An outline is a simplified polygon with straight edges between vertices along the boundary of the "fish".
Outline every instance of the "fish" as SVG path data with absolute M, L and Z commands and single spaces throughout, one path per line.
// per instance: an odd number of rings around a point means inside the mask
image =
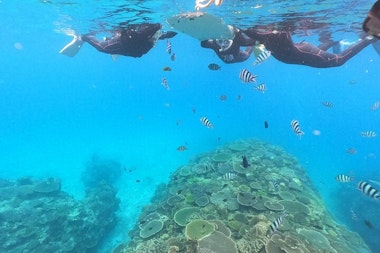
M 364 224 L 370 229 L 374 229 L 374 227 L 372 223 L 368 220 L 364 220 Z
M 242 156 L 242 165 L 244 168 L 248 168 L 250 165 L 248 162 L 247 158 L 245 157 L 247 156 Z
M 271 56 L 271 51 L 265 49 L 265 50 L 262 51 L 256 58 L 255 62 L 253 64 L 254 66 L 260 64 L 266 60 Z
M 237 100 L 240 100 L 238 101 L 242 100 L 242 95 L 237 95 Z
M 279 190 L 279 185 L 277 181 L 275 180 L 271 180 L 270 182 L 272 183 L 273 187 L 276 192 Z
M 242 69 L 239 75 L 240 80 L 244 82 L 244 83 L 255 82 L 256 82 L 257 75 L 254 75 L 246 69 L 244 69 L 246 68 Z
M 171 71 L 172 70 L 171 67 L 167 66 L 162 69 L 164 71 Z
M 380 101 L 376 101 L 371 107 L 371 110 L 377 110 L 380 106 Z
M 339 182 L 344 183 L 351 182 L 355 179 L 352 177 L 347 175 L 341 174 L 338 175 L 334 178 Z
M 269 126 L 267 121 L 264 121 L 264 128 L 268 128 Z
M 220 70 L 221 68 L 221 66 L 215 63 L 212 63 L 208 65 L 208 68 L 211 70 Z
M 203 116 L 203 117 L 200 118 L 201 123 L 206 127 L 209 128 L 213 128 L 213 124 L 211 122 L 208 118 Z
M 221 95 L 220 98 L 221 101 L 226 101 L 227 100 L 227 96 L 225 95 Z
M 266 90 L 266 84 L 264 83 L 259 84 L 261 85 L 254 86 L 254 89 L 258 91 L 260 91 L 264 93 Z
M 377 136 L 377 133 L 376 132 L 371 130 L 366 130 L 368 131 L 364 131 L 360 132 L 360 135 L 363 137 L 369 138 L 373 138 Z
M 278 230 L 278 229 L 282 223 L 284 219 L 288 214 L 285 212 L 282 214 L 270 224 L 269 231 L 269 235 L 271 235 Z
M 164 77 L 163 76 L 161 84 L 168 90 L 170 90 L 170 87 L 169 87 L 167 79 Z
M 196 114 L 196 110 L 193 106 L 192 110 L 193 114 Z
M 171 54 L 172 52 L 172 45 L 170 41 L 168 39 L 166 42 L 166 50 L 168 54 Z
M 177 54 L 173 53 L 170 58 L 172 60 L 170 61 L 175 61 L 176 57 L 176 55 Z
M 227 180 L 233 180 L 237 177 L 236 173 L 230 172 L 225 173 L 222 177 L 222 179 Z
M 298 120 L 292 120 L 291 123 L 292 130 L 296 133 L 297 136 L 302 137 L 300 136 L 304 135 L 304 133 L 305 132 L 301 131 Z
M 349 148 L 345 151 L 349 154 L 356 154 L 357 152 L 358 151 L 354 148 Z
M 326 107 L 331 108 L 333 107 L 333 103 L 328 101 L 324 101 L 323 100 L 322 105 Z
M 359 181 L 358 185 L 358 189 L 364 193 L 366 195 L 372 198 L 376 199 L 380 199 L 380 194 L 378 190 L 373 187 L 367 182 L 363 181 Z
M 182 151 L 188 150 L 188 148 L 186 146 L 182 145 L 181 145 L 177 147 L 177 151 L 183 152 Z

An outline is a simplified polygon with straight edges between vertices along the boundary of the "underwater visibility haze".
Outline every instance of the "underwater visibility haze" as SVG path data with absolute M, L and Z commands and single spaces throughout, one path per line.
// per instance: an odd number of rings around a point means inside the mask
M 293 42 L 301 45 L 331 42 L 335 54 L 368 38 L 361 26 L 375 1 L 366 0 L 278 1 L 210 1 L 210 6 L 202 6 L 209 1 L 194 0 L 122 1 L 79 1 L 39 0 L 18 1 L 0 0 L 1 25 L 0 112 L 0 252 L 168 252 L 229 253 L 320 252 L 355 253 L 380 252 L 379 238 L 380 234 L 380 176 L 379 167 L 380 97 L 379 84 L 380 51 L 376 38 L 340 66 L 319 67 L 285 63 L 278 52 L 265 49 L 265 45 L 254 44 L 249 59 L 229 64 L 229 58 L 221 58 L 216 54 L 224 51 L 202 47 L 200 38 L 221 31 L 230 32 L 228 24 L 247 32 L 252 27 L 291 32 Z M 143 24 L 161 24 L 160 35 L 178 34 L 157 40 L 140 58 L 98 52 L 87 40 L 95 36 L 104 43 L 118 29 Z M 78 52 L 58 53 L 73 40 L 74 35 L 82 36 Z M 196 11 L 196 2 L 202 7 Z

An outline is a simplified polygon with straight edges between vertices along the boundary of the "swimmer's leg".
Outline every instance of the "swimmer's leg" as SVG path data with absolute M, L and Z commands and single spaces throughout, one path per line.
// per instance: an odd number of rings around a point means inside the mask
M 73 57 L 78 53 L 84 42 L 81 40 L 80 36 L 74 35 L 74 36 L 73 40 L 69 43 L 63 48 L 59 51 L 59 53 L 70 57 Z

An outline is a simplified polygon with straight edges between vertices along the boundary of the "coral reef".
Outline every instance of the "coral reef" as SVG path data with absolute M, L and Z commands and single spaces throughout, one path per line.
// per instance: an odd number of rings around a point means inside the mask
M 0 252 L 93 252 L 116 223 L 115 213 L 119 205 L 119 201 L 116 197 L 116 192 L 114 188 L 105 184 L 100 184 L 96 187 L 87 189 L 85 198 L 81 201 L 77 201 L 66 193 L 61 191 L 61 184 L 59 179 L 51 178 L 44 180 L 37 180 L 30 178 L 24 178 L 15 182 L 3 180 L 0 189 L 0 200 L 1 204 L 0 215 L 0 225 L 1 229 L 0 238 Z
M 209 235 L 213 232 L 215 231 L 215 227 L 213 223 L 207 222 L 209 221 L 199 219 L 195 219 L 190 222 L 186 225 L 185 232 L 186 238 L 189 240 L 198 241 Z
M 350 252 L 371 253 L 369 249 L 358 235 L 339 225 L 329 214 L 302 167 L 298 164 L 297 160 L 278 147 L 255 140 L 246 140 L 229 144 L 209 153 L 203 154 L 173 173 L 167 186 L 160 186 L 152 200 L 152 203 L 144 208 L 139 221 L 129 233 L 131 239 L 121 252 L 170 253 L 319 253 L 325 252 L 336 253 Z M 160 232 L 146 237 L 141 235 L 144 231 L 144 226 L 153 220 L 162 220 L 162 217 L 167 217 Z M 241 156 L 246 156 L 251 166 L 245 168 L 241 165 Z M 226 173 L 234 173 L 234 177 L 225 177 Z M 273 188 L 273 181 L 277 181 L 278 189 Z

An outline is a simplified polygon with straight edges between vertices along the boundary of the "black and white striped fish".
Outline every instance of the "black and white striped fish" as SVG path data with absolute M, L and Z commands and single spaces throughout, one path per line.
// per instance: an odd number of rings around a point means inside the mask
M 380 199 L 380 194 L 378 190 L 373 187 L 368 183 L 364 181 L 360 181 L 358 184 L 358 189 L 364 193 L 366 195 L 372 198 L 376 199 Z
M 271 51 L 265 49 L 265 50 L 262 51 L 256 58 L 255 62 L 252 64 L 255 65 L 260 64 L 261 63 L 268 59 L 271 55 Z
M 166 45 L 166 50 L 169 55 L 171 54 L 172 50 L 172 45 L 170 41 L 168 39 Z
M 278 192 L 279 188 L 279 185 L 277 181 L 276 180 L 272 180 L 269 182 L 271 182 L 275 191 Z
M 292 120 L 291 122 L 291 126 L 292 130 L 296 133 L 297 136 L 302 137 L 300 136 L 304 135 L 304 133 L 300 128 L 298 120 Z
M 323 101 L 322 104 L 323 105 L 326 107 L 331 108 L 333 107 L 333 103 L 328 101 Z
M 230 172 L 225 173 L 222 177 L 222 179 L 227 180 L 233 180 L 237 177 L 236 173 Z
M 254 86 L 254 89 L 258 91 L 260 91 L 264 93 L 266 90 L 266 84 L 264 83 L 259 84 L 261 85 Z
M 271 236 L 274 232 L 278 230 L 278 229 L 282 223 L 284 218 L 289 214 L 285 212 L 284 213 L 272 222 L 269 228 L 269 236 Z
M 242 69 L 240 73 L 239 77 L 244 83 L 255 82 L 256 82 L 257 75 L 254 75 L 246 69 Z
M 368 131 L 364 131 L 360 132 L 360 135 L 363 137 L 369 138 L 373 138 L 377 136 L 377 133 L 376 132 L 371 130 L 366 130 Z
M 338 175 L 334 178 L 339 182 L 345 183 L 350 182 L 351 182 L 355 179 L 352 177 L 347 175 L 341 174 Z
M 163 76 L 161 84 L 166 88 L 164 89 L 170 90 L 170 87 L 166 78 L 164 77 Z
M 208 118 L 203 116 L 203 117 L 200 118 L 201 123 L 208 128 L 213 128 L 213 124 L 211 122 Z

